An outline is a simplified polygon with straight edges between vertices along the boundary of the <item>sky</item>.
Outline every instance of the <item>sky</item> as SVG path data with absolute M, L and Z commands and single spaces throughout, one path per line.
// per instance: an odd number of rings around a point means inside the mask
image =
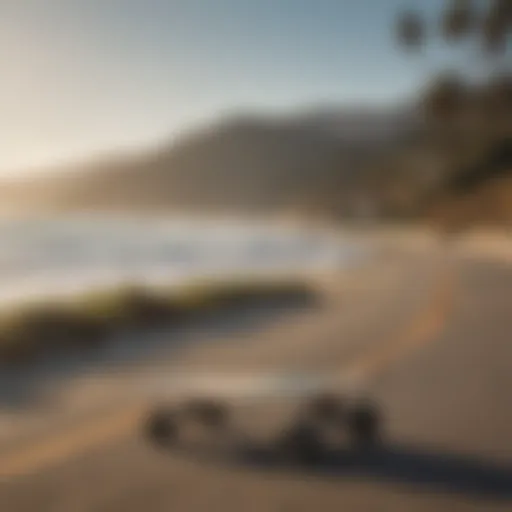
M 393 102 L 411 94 L 423 80 L 425 73 L 443 57 L 440 52 L 418 59 L 398 51 L 392 30 L 395 14 L 405 6 L 415 5 L 434 14 L 443 0 L 235 0 L 0 0 L 0 176 L 10 178 L 22 177 L 49 167 L 127 149 L 150 147 L 227 113 L 254 111 L 287 111 L 312 105 Z

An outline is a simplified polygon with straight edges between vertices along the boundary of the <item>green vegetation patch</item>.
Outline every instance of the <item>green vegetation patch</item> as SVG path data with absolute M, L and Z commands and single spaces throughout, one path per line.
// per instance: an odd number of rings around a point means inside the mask
M 138 285 L 127 285 L 109 289 L 88 292 L 72 298 L 27 304 L 0 313 L 0 361 L 5 362 L 25 361 L 49 354 L 56 350 L 63 349 L 95 347 L 120 331 L 164 325 L 176 325 L 194 316 L 274 298 L 311 298 L 315 292 L 311 282 L 295 279 L 233 279 L 226 280 L 197 280 L 178 287 L 146 287 Z

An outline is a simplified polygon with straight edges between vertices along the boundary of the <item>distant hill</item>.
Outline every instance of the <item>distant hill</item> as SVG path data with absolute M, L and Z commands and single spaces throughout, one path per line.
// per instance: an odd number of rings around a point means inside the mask
M 176 210 L 270 211 L 338 201 L 358 190 L 361 177 L 371 163 L 405 145 L 421 128 L 419 117 L 410 108 L 342 108 L 324 107 L 301 112 L 293 115 L 268 117 L 251 115 L 235 116 L 182 136 L 170 144 L 136 155 L 123 155 L 100 162 L 93 162 L 72 173 L 56 172 L 24 184 L 0 185 L 0 196 L 22 205 L 49 210 L 102 209 L 145 210 Z
M 286 116 L 258 116 L 250 114 L 234 116 L 185 134 L 171 143 L 135 154 L 120 155 L 80 165 L 72 172 L 62 169 L 23 183 L 0 183 L 0 210 L 43 212 L 69 212 L 79 210 L 145 212 L 173 212 L 269 213 L 318 214 L 342 218 L 369 214 L 381 218 L 419 218 L 446 225 L 498 224 L 511 226 L 512 222 L 512 143 L 510 138 L 458 149 L 450 144 L 448 150 L 427 130 L 417 112 L 410 108 L 346 108 L 320 107 Z

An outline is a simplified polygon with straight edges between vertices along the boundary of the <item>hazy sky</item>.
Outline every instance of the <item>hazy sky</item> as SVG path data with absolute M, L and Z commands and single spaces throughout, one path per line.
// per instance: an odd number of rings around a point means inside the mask
M 427 67 L 440 56 L 434 53 L 426 63 L 397 52 L 391 29 L 395 13 L 401 6 L 415 4 L 434 13 L 441 0 L 177 0 L 0 0 L 0 174 L 12 176 L 27 168 L 42 167 L 120 148 L 150 145 L 222 112 L 240 109 L 284 109 L 316 103 L 367 101 L 377 102 L 393 100 L 411 91 L 419 82 Z

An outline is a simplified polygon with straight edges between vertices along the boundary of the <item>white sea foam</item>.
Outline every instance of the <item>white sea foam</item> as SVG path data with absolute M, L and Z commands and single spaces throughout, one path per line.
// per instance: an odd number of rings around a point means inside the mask
M 178 284 L 192 278 L 259 274 L 263 273 L 320 270 L 347 265 L 361 256 L 357 248 L 347 243 L 337 234 L 268 223 L 206 219 L 135 219 L 92 216 L 54 219 L 5 219 L 0 222 L 0 300 L 14 302 L 79 292 L 90 289 L 127 283 Z

